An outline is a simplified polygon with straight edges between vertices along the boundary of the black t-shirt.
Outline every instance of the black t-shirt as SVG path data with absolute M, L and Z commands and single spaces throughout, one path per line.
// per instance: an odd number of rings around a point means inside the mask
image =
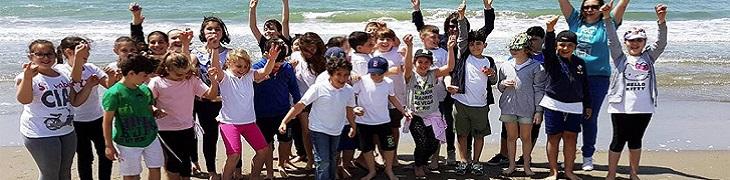
M 287 55 L 290 55 L 292 51 L 291 46 L 292 48 L 293 42 L 292 44 L 291 39 L 287 38 L 282 35 L 279 35 L 279 38 L 282 39 L 287 46 Z M 269 39 L 265 38 L 267 37 L 262 36 L 260 39 L 260 42 L 259 40 L 258 45 L 262 54 L 268 50 L 265 49 L 266 43 Z

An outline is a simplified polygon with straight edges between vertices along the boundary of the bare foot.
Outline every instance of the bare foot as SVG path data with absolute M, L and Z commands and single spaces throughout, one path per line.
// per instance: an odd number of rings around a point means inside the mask
M 550 176 L 545 178 L 545 180 L 557 180 L 558 178 L 558 173 L 556 172 L 551 172 Z
M 388 172 L 386 170 L 386 174 L 389 180 L 397 180 L 399 179 L 392 171 Z
M 615 176 L 608 176 L 604 179 L 607 180 L 615 180 L 616 179 Z
M 372 179 L 377 175 L 376 172 L 370 172 L 365 176 L 360 179 L 361 180 L 370 180 Z
M 536 174 L 530 169 L 532 168 L 526 167 L 525 166 L 524 171 L 527 176 L 532 176 Z
M 414 172 L 415 176 L 418 177 L 425 177 L 426 175 L 425 171 L 424 171 L 423 167 L 415 167 Z
M 348 179 L 352 178 L 352 175 L 347 169 L 340 166 L 338 166 L 336 175 L 338 175 L 337 179 Z
M 428 168 L 430 170 L 438 170 L 439 166 L 438 159 L 436 158 L 432 158 L 431 162 L 429 163 Z
M 631 176 L 630 174 L 630 179 L 633 180 L 640 180 L 640 179 L 637 174 L 632 174 Z
M 582 178 L 581 178 L 576 175 L 572 173 L 566 172 L 565 175 L 566 178 L 572 180 L 582 180 Z
M 515 168 L 513 165 L 512 167 L 510 167 L 502 171 L 502 174 L 506 176 L 511 176 L 512 174 L 513 172 L 514 174 Z
M 210 175 L 209 180 L 219 180 L 221 179 L 221 175 L 216 173 L 210 173 Z

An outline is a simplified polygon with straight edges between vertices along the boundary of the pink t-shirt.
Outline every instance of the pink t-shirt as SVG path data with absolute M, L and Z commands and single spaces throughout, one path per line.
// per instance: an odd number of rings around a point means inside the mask
M 160 131 L 171 131 L 182 130 L 190 128 L 194 126 L 193 109 L 194 105 L 193 105 L 195 96 L 202 96 L 210 88 L 197 77 L 194 76 L 188 79 L 179 81 L 175 81 L 160 77 L 155 77 L 150 80 L 149 85 L 156 102 L 155 107 L 162 109 L 166 112 L 167 116 L 157 119 L 157 124 Z

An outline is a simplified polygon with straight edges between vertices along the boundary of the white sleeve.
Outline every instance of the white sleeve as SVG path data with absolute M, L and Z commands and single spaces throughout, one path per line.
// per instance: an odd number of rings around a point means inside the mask
M 304 94 L 300 100 L 303 104 L 308 105 L 312 104 L 321 94 L 320 90 L 319 90 L 322 86 L 318 84 L 314 84 L 316 85 L 311 86 Z

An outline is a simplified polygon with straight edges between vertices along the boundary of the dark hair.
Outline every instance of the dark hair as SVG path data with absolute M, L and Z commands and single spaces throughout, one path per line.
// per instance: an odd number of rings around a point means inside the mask
M 213 17 L 204 17 L 200 30 L 199 39 L 202 42 L 207 42 L 204 31 L 206 25 L 211 22 L 215 22 L 218 23 L 222 30 L 222 36 L 220 42 L 223 44 L 229 44 L 230 42 L 229 34 L 227 30 L 227 28 L 225 24 L 220 18 L 212 16 Z
M 264 22 L 264 28 L 267 28 L 274 27 L 276 32 L 277 32 L 281 33 L 283 28 L 282 24 L 277 20 L 275 19 L 270 19 Z
M 28 47 L 28 53 L 36 53 L 32 51 L 33 47 L 37 45 L 41 45 L 50 46 L 53 50 L 54 46 L 53 43 L 51 41 L 40 39 L 38 39 L 31 42 Z M 54 54 L 57 52 L 53 52 Z M 58 56 L 58 54 L 55 55 Z
M 148 74 L 154 72 L 158 64 L 150 57 L 135 53 L 128 54 L 128 58 L 120 60 L 118 66 L 121 71 L 123 76 L 127 76 L 130 71 L 134 71 L 136 73 L 144 72 Z
M 437 35 L 439 34 L 439 30 L 438 27 L 437 27 L 433 25 L 424 25 L 419 32 L 419 35 L 423 35 L 425 33 L 432 33 Z
M 583 21 L 585 20 L 583 14 L 583 7 L 588 0 L 583 0 L 579 9 L 579 19 L 580 17 L 581 21 Z M 605 3 L 605 1 L 603 0 L 597 0 L 599 3 L 599 7 L 602 7 Z M 603 16 L 603 14 L 602 13 L 598 13 L 599 15 L 599 20 L 602 20 Z
M 348 39 L 346 37 L 342 36 L 334 36 L 336 37 L 331 37 L 326 44 L 325 47 L 328 49 L 332 47 L 341 47 L 346 43 Z
M 83 42 L 87 42 L 89 41 L 85 39 L 77 36 L 68 36 L 61 40 L 60 44 L 57 48 L 56 56 L 58 65 L 59 64 L 63 64 L 64 62 L 64 58 L 69 58 L 65 56 L 64 50 L 69 48 L 73 50 L 78 45 Z
M 358 46 L 362 46 L 367 43 L 370 39 L 370 35 L 368 33 L 360 31 L 354 31 L 356 32 L 352 32 L 348 37 L 348 42 L 353 49 L 357 49 Z
M 486 42 L 486 38 L 487 38 L 486 34 L 485 34 L 481 31 L 475 31 L 471 30 L 473 31 L 469 31 L 468 35 L 468 39 L 467 41 L 471 43 L 472 42 L 479 41 Z
M 545 30 L 540 26 L 535 26 L 528 28 L 526 32 L 527 35 L 530 36 L 538 37 L 543 38 L 545 37 Z
M 286 58 L 290 52 L 289 53 L 289 48 L 286 42 L 283 40 L 277 37 L 273 37 L 273 38 L 267 40 L 265 44 L 264 49 L 265 53 L 261 54 L 266 54 L 274 45 L 279 46 L 279 52 L 275 60 L 275 62 L 282 62 L 287 59 Z
M 444 22 L 444 27 L 443 25 L 444 30 L 444 34 L 448 36 L 449 35 L 449 30 L 450 24 L 454 24 L 458 29 L 458 21 L 459 15 L 457 12 L 453 12 L 448 16 Z M 468 19 L 465 18 L 467 29 L 470 29 L 470 24 L 468 20 Z
M 308 70 L 314 74 L 318 75 L 326 70 L 326 60 L 323 54 L 327 51 L 323 41 L 319 35 L 313 32 L 308 32 L 304 34 L 299 40 L 299 44 L 300 48 L 307 46 L 316 46 L 316 51 L 311 58 L 305 58 L 305 61 L 308 65 Z
M 135 44 L 136 45 L 136 42 L 135 40 L 128 36 L 122 36 L 118 38 L 114 41 L 114 47 L 115 49 L 118 45 L 118 44 L 122 43 L 127 42 L 135 43 Z M 137 47 L 135 46 L 135 48 Z
M 147 40 L 149 44 L 149 40 L 151 36 L 156 35 L 161 36 L 164 40 L 165 42 L 169 42 L 169 38 L 168 34 L 165 33 L 161 31 L 154 31 L 150 33 L 149 33 L 147 37 Z
M 169 75 L 168 70 L 172 68 L 187 69 L 189 70 L 189 73 L 192 73 L 194 69 L 188 57 L 181 53 L 172 52 L 168 52 L 164 56 L 159 63 L 158 67 L 156 69 L 155 73 L 162 77 L 168 76 Z
M 350 62 L 343 58 L 330 57 L 327 61 L 327 71 L 329 75 L 333 75 L 337 70 L 343 69 L 348 71 L 348 72 L 352 70 L 352 65 Z
M 394 40 L 396 40 L 398 38 L 395 33 L 392 29 L 383 29 L 379 31 L 376 31 L 375 36 L 380 39 L 381 38 L 388 38 Z

